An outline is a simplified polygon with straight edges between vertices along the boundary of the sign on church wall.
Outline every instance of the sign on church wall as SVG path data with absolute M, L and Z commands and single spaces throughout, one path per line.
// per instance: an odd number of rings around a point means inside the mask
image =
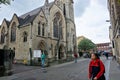
M 34 50 L 33 57 L 36 58 L 40 58 L 42 53 L 41 50 Z

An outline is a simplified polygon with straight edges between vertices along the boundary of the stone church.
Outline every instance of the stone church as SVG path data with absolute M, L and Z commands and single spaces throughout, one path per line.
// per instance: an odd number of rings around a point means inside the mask
M 49 59 L 52 59 L 57 58 L 57 60 L 62 59 L 66 59 L 67 57 L 70 53 L 74 53 L 76 50 L 76 28 L 74 18 L 74 13 L 73 0 L 54 0 L 53 2 L 49 2 L 49 0 L 45 0 L 45 1 L 44 5 L 36 9 L 24 14 L 19 16 L 16 14 L 15 13 L 10 21 L 4 19 L 1 25 L 0 26 L 0 49 L 15 49 L 15 59 L 18 60 L 29 59 L 30 51 L 33 55 L 33 51 L 36 50 L 41 50 L 45 52 L 48 56 Z

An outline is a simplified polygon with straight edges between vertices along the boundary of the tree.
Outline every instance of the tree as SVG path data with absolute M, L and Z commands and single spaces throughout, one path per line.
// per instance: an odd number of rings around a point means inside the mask
M 119 5 L 120 4 L 120 0 L 118 0 Z
M 91 40 L 84 38 L 86 39 L 81 40 L 78 45 L 78 49 L 86 52 L 87 51 L 88 51 L 95 48 L 96 46 Z
M 0 4 L 5 4 L 6 5 L 10 4 L 11 0 L 4 0 L 0 0 Z M 12 0 L 13 1 L 15 0 Z

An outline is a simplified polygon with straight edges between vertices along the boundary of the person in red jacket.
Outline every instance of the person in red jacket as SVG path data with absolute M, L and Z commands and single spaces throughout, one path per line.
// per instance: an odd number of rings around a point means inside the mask
M 77 53 L 74 53 L 75 64 L 76 62 L 77 64 L 77 60 L 78 56 Z
M 91 56 L 91 60 L 89 66 L 89 80 L 106 80 L 104 75 L 105 71 L 105 67 L 103 63 L 100 59 L 98 55 L 99 54 L 96 54 L 92 53 Z

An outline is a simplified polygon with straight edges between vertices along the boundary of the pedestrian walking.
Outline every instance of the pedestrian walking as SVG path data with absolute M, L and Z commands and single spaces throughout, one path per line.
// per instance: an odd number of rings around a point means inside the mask
M 78 57 L 77 53 L 74 53 L 74 57 L 75 63 L 77 63 L 77 59 Z
M 106 80 L 104 75 L 105 71 L 105 68 L 103 63 L 100 59 L 98 55 L 99 54 L 92 53 L 91 56 L 91 60 L 89 66 L 89 76 L 88 74 L 89 78 L 88 76 L 89 80 Z
M 108 56 L 109 58 L 108 53 L 108 52 L 105 52 L 106 59 L 108 60 Z
M 10 55 L 9 56 L 12 63 L 14 63 L 15 53 L 15 49 L 14 47 L 12 51 L 10 47 Z
M 42 52 L 41 59 L 41 63 L 43 69 L 45 66 L 45 58 L 46 56 L 44 52 Z
M 112 60 L 116 60 L 116 55 L 113 55 L 113 56 Z
M 108 61 L 109 54 L 108 56 L 109 53 L 108 52 L 104 52 L 104 55 Z
M 44 52 L 42 52 L 41 59 L 42 71 L 44 73 L 48 72 L 47 71 L 45 68 L 45 62 L 46 56 Z

